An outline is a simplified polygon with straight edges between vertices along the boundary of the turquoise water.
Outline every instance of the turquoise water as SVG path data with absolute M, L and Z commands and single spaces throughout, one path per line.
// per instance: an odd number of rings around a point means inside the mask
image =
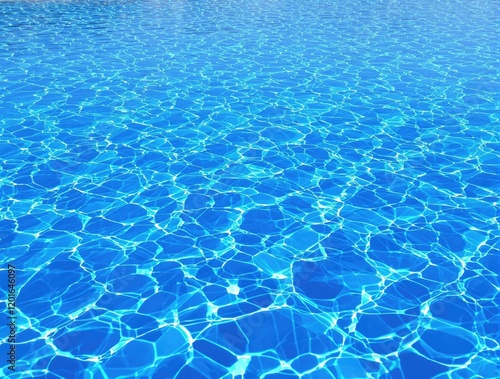
M 17 372 L 11 372 L 3 359 L 3 374 L 11 378 L 162 378 L 175 379 L 500 378 L 499 253 L 500 1 L 448 1 L 219 0 L 40 1 L 0 1 L 0 248 L 2 301 L 6 301 L 7 263 L 17 269 Z M 6 321 L 0 327 L 2 340 L 9 334 Z

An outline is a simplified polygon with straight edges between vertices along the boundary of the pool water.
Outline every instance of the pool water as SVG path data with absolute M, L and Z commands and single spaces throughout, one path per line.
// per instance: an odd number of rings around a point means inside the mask
M 496 0 L 334 0 L 121 0 L 45 1 L 0 1 L 0 247 L 2 302 L 7 300 L 7 264 L 17 267 L 17 361 L 14 373 L 2 359 L 3 374 L 11 378 L 300 379 L 363 378 L 500 378 L 499 288 L 500 38 L 500 2 Z M 1 324 L 2 340 L 8 335 L 7 321 Z

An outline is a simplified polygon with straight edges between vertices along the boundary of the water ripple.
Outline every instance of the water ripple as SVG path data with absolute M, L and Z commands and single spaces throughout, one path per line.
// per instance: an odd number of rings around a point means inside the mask
M 498 227 L 500 91 L 497 1 L 357 1 L 346 3 L 332 0 L 238 1 L 41 1 L 0 1 L 0 167 L 0 242 L 2 270 L 10 263 L 18 267 L 18 360 L 15 374 L 4 364 L 3 373 L 13 378 L 304 378 L 499 378 L 499 372 Z

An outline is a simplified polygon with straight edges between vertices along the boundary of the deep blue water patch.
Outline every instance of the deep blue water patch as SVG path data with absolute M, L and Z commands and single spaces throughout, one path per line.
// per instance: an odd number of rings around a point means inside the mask
M 371 378 L 499 378 L 499 255 L 500 79 L 499 0 L 391 1 L 284 0 L 162 1 L 143 0 L 21 1 L 0 1 L 0 271 L 12 264 L 17 268 L 17 378 L 145 378 L 166 379 L 295 378 L 312 379 Z M 7 336 L 7 325 L 1 325 L 2 336 Z M 10 374 L 4 361 L 1 373 Z

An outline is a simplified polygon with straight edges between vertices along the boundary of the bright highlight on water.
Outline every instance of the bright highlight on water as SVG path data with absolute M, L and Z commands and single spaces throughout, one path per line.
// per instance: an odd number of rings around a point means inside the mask
M 1 328 L 2 374 L 9 378 L 130 379 L 359 379 L 500 378 L 499 254 L 500 4 L 499 0 L 353 0 L 148 0 L 16 1 L 0 1 L 0 248 L 2 301 L 7 303 Z

